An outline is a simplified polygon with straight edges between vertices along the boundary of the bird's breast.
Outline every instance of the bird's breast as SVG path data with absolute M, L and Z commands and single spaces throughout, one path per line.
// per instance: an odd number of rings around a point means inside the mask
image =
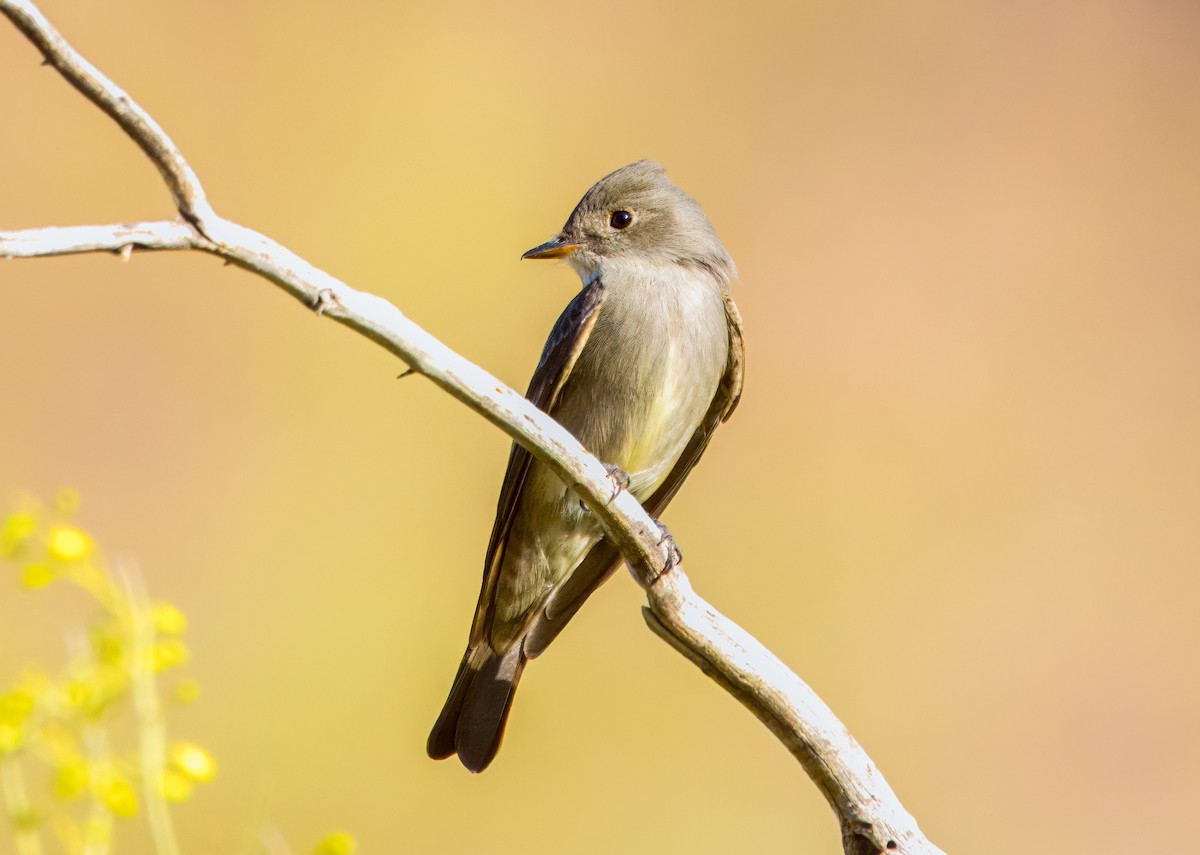
M 636 269 L 603 273 L 605 296 L 597 321 L 564 389 L 554 415 L 604 462 L 617 465 L 630 474 L 634 494 L 643 499 L 662 483 L 706 414 L 725 369 L 729 348 L 727 321 L 719 283 L 707 271 L 680 267 Z

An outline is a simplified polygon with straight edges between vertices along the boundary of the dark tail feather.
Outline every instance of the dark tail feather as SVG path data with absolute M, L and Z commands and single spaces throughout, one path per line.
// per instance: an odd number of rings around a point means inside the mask
M 473 656 L 470 648 L 465 654 L 449 696 L 427 742 L 427 753 L 434 759 L 443 759 L 457 753 L 464 766 L 472 772 L 481 772 L 489 765 L 498 751 L 516 688 L 526 661 L 518 641 L 503 655 L 484 648 Z M 482 662 L 472 662 L 473 658 Z
M 469 668 L 470 648 L 468 648 L 461 662 L 448 697 L 427 741 L 427 753 L 430 758 L 437 760 L 446 759 L 456 753 L 455 740 L 455 733 L 465 697 L 475 672 Z

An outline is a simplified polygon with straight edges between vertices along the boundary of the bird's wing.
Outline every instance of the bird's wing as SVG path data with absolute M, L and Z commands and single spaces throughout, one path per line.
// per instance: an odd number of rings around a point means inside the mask
M 591 333 L 604 298 L 604 287 L 600 279 L 594 279 L 584 287 L 568 305 L 558 319 L 545 345 L 542 355 L 527 392 L 527 398 L 544 412 L 553 415 L 559 395 Z M 530 453 L 514 441 L 498 500 L 496 518 L 486 554 L 483 582 L 469 642 L 473 646 L 485 639 L 490 630 L 496 588 L 511 526 L 520 502 L 521 493 L 533 458 Z
M 726 368 L 709 408 L 677 462 L 661 485 L 642 505 L 654 519 L 659 516 L 700 458 L 717 426 L 730 417 L 739 402 L 742 390 L 744 370 L 744 345 L 741 315 L 727 291 L 724 298 L 729 341 L 729 346 Z M 577 569 L 552 595 L 542 612 L 534 621 L 525 639 L 524 648 L 526 656 L 533 658 L 540 654 L 557 635 L 589 596 L 613 573 L 621 559 L 620 552 L 605 538 L 595 546 Z

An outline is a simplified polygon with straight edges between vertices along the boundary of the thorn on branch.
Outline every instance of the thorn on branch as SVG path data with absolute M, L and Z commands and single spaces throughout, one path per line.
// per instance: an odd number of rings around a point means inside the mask
M 319 315 L 323 315 L 332 310 L 341 308 L 341 305 L 332 289 L 326 289 L 319 290 L 313 310 Z
M 411 376 L 417 373 L 417 369 L 413 367 L 408 367 L 404 372 L 397 376 L 397 379 L 403 379 L 407 377 Z
M 128 263 L 132 255 L 134 247 L 132 243 L 123 245 L 117 254 L 122 263 Z

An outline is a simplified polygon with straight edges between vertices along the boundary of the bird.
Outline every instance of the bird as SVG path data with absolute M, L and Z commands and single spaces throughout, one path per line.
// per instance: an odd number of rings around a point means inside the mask
M 559 422 L 610 469 L 617 485 L 630 491 L 656 520 L 702 455 L 715 429 L 735 411 L 743 386 L 744 348 L 741 317 L 729 290 L 737 268 L 698 203 L 668 178 L 659 163 L 642 159 L 603 177 L 584 194 L 557 236 L 523 253 L 522 259 L 562 259 L 579 274 L 582 288 L 556 320 L 527 391 L 528 399 Z M 515 442 L 510 452 L 484 563 L 483 581 L 467 647 L 446 702 L 427 740 L 427 753 L 435 760 L 457 755 L 468 771 L 481 772 L 491 763 L 499 749 L 517 685 L 528 661 L 540 655 L 590 596 L 618 567 L 622 558 L 592 514 L 552 470 Z

